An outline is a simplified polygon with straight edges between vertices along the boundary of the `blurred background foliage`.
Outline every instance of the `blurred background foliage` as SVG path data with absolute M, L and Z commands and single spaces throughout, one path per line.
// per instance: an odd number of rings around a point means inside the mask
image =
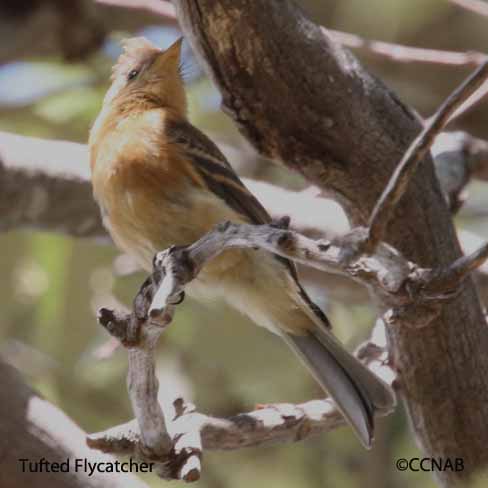
M 94 313 L 99 306 L 120 302 L 128 304 L 144 278 L 141 273 L 130 273 L 115 249 L 107 245 L 37 232 L 12 232 L 0 236 L 1 310 L 0 320 L 1 356 L 20 369 L 34 386 L 88 431 L 97 431 L 132 417 L 125 389 L 126 352 L 117 350 L 97 324 Z M 198 405 L 199 410 L 222 416 L 254 408 L 256 403 L 299 402 L 321 395 L 319 389 L 281 341 L 249 323 L 220 303 L 203 306 L 188 300 L 179 308 L 175 322 L 161 340 L 160 373 L 162 391 L 179 391 Z M 325 486 L 428 487 L 436 486 L 429 473 L 397 472 L 394 459 L 419 455 L 401 407 L 396 414 L 379 422 L 376 445 L 369 453 L 363 450 L 347 428 L 298 444 L 229 452 L 206 452 L 204 476 L 197 486 L 217 488 Z M 109 82 L 110 68 L 120 51 L 119 39 L 141 33 L 163 47 L 179 36 L 176 28 L 153 25 L 140 32 L 113 32 L 101 51 L 81 63 L 65 63 L 60 58 L 22 59 L 0 67 L 0 130 L 41 137 L 86 142 L 88 130 L 99 109 Z M 368 38 L 439 49 L 486 51 L 488 36 L 488 19 L 459 9 L 444 0 L 371 0 L 366 4 L 360 0 L 310 0 L 302 2 L 314 20 L 328 27 L 355 33 Z M 396 63 L 361 52 L 358 57 L 405 101 L 425 116 L 430 114 L 453 87 L 467 74 L 467 69 L 449 66 Z M 239 148 L 244 144 L 230 120 L 219 111 L 219 94 L 203 74 L 186 45 L 184 59 L 192 122 L 218 140 Z M 374 320 L 374 313 L 366 304 L 338 303 L 327 299 L 327 290 L 319 290 L 318 301 L 327 307 L 337 334 L 352 348 L 365 338 Z M 247 156 L 231 162 L 241 174 L 296 189 L 305 187 L 301 178 Z M 456 125 L 480 137 L 486 137 L 488 113 L 485 101 L 462 117 Z M 483 221 L 461 214 L 458 224 L 487 235 Z M 479 184 L 474 192 L 478 205 L 483 205 L 484 186 Z M 158 487 L 164 482 L 148 477 L 147 482 Z

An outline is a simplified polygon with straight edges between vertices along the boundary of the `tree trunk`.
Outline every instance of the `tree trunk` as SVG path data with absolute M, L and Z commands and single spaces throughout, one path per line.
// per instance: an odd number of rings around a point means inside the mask
M 309 21 L 292 2 L 281 0 L 179 0 L 175 2 L 181 27 L 221 92 L 224 109 L 259 152 L 301 173 L 310 181 L 332 194 L 344 207 L 352 223 L 364 224 L 393 170 L 409 144 L 421 129 L 421 122 L 394 94 L 362 68 L 350 53 L 333 44 L 320 28 Z M 429 327 L 419 330 L 405 326 L 390 328 L 389 335 L 394 362 L 401 375 L 401 387 L 416 438 L 427 456 L 464 459 L 464 471 L 438 473 L 447 487 L 487 466 L 488 458 L 488 330 L 472 280 L 467 280 L 463 290 L 457 298 L 444 305 L 442 313 Z M 442 195 L 430 156 L 422 162 L 407 194 L 404 198 L 389 229 L 388 242 L 395 246 L 408 258 L 419 265 L 432 267 L 449 263 L 461 254 L 451 217 Z M 380 311 L 387 305 L 375 297 Z

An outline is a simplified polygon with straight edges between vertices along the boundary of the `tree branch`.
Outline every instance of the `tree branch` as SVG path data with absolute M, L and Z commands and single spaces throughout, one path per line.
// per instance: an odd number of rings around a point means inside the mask
M 366 39 L 351 33 L 324 28 L 325 33 L 330 35 L 334 41 L 348 48 L 359 49 L 363 51 L 388 60 L 403 63 L 413 63 L 411 62 L 468 67 L 475 67 L 483 63 L 486 59 L 486 55 L 482 53 L 470 51 L 469 52 L 449 51 L 415 47 L 375 40 Z
M 80 237 L 94 237 L 107 239 L 107 234 L 102 224 L 99 210 L 93 199 L 89 176 L 88 153 L 85 145 L 61 141 L 51 141 L 0 132 L 0 231 L 7 231 L 11 229 L 29 228 L 60 232 Z
M 444 270 L 421 269 L 413 263 L 408 262 L 394 249 L 383 243 L 374 248 L 375 254 L 363 254 L 363 242 L 368 233 L 366 229 L 356 228 L 347 234 L 332 241 L 314 241 L 276 224 L 258 226 L 228 222 L 220 225 L 191 245 L 184 247 L 173 247 L 156 255 L 153 274 L 145 281 L 134 301 L 134 308 L 131 314 L 123 314 L 105 309 L 100 310 L 99 322 L 128 348 L 129 360 L 128 389 L 139 430 L 138 434 L 133 422 L 90 437 L 88 445 L 105 451 L 119 453 L 137 453 L 143 460 L 158 461 L 158 474 L 165 479 L 197 480 L 200 476 L 202 447 L 226 449 L 301 439 L 313 432 L 329 430 L 342 423 L 335 406 L 329 401 L 315 401 L 300 405 L 275 405 L 261 411 L 245 414 L 248 423 L 239 426 L 239 421 L 244 415 L 229 420 L 214 419 L 194 412 L 174 415 L 162 411 L 158 399 L 158 383 L 155 373 L 154 351 L 158 338 L 172 320 L 176 305 L 183 300 L 185 286 L 195 278 L 206 263 L 224 251 L 234 248 L 262 249 L 307 265 L 346 275 L 365 284 L 392 304 L 384 319 L 390 325 L 409 325 L 409 320 L 421 306 L 424 319 L 422 327 L 429 325 L 440 314 L 440 304 L 459 290 L 462 280 L 488 257 L 487 244 L 468 257 L 461 258 Z M 376 372 L 391 383 L 395 377 L 386 359 L 386 348 L 377 344 L 368 344 L 361 348 L 358 356 L 374 364 L 380 360 L 381 368 Z M 221 430 L 215 444 L 212 429 Z M 419 327 L 418 319 L 414 324 Z
M 197 480 L 200 476 L 202 447 L 209 449 L 234 449 L 271 443 L 296 441 L 317 433 L 327 431 L 345 423 L 331 400 L 316 400 L 300 405 L 281 404 L 267 406 L 256 411 L 226 419 L 216 419 L 195 412 L 194 408 L 185 408 L 181 398 L 174 401 L 175 412 L 163 412 L 157 398 L 158 382 L 155 376 L 155 345 L 160 335 L 172 320 L 176 304 L 181 302 L 185 287 L 213 257 L 230 248 L 262 248 L 298 260 L 309 260 L 310 264 L 318 267 L 329 266 L 333 261 L 345 273 L 362 275 L 365 282 L 368 274 L 380 276 L 378 269 L 368 269 L 368 263 L 363 265 L 364 274 L 353 271 L 349 260 L 337 261 L 337 249 L 331 250 L 332 244 L 316 243 L 292 232 L 273 225 L 254 226 L 226 223 L 219 226 L 188 247 L 173 247 L 157 255 L 154 261 L 154 272 L 145 282 L 135 299 L 133 313 L 126 315 L 106 309 L 100 310 L 99 321 L 113 335 L 128 347 L 129 360 L 128 389 L 137 423 L 131 422 L 88 437 L 89 446 L 108 452 L 123 454 L 137 454 L 141 459 L 158 463 L 158 474 L 165 479 Z M 358 356 L 390 384 L 395 376 L 387 363 L 385 346 L 368 342 L 357 351 Z M 344 256 L 351 254 L 350 246 L 354 247 L 355 239 L 345 238 L 340 254 Z M 394 293 L 393 279 L 383 278 L 382 283 Z
M 85 145 L 64 141 L 48 140 L 0 132 L 0 231 L 29 228 L 63 233 L 78 237 L 89 237 L 107 241 L 107 233 L 102 224 L 98 208 L 93 200 L 89 174 L 88 150 Z M 290 216 L 293 228 L 311 237 L 332 237 L 345 232 L 348 226 L 335 203 L 321 196 L 318 188 L 310 188 L 301 192 L 291 192 L 277 186 L 247 178 L 242 179 L 276 220 L 285 215 Z M 454 202 L 466 184 L 473 178 L 488 182 L 488 142 L 459 131 L 442 133 L 435 139 L 432 149 L 435 159 L 437 174 L 450 201 Z M 313 206 L 317 210 L 312 215 L 309 210 Z
M 483 265 L 488 258 L 488 244 L 485 244 L 469 255 L 460 257 L 449 266 L 442 270 L 435 272 L 429 279 L 424 288 L 423 292 L 431 296 L 442 295 L 450 292 L 455 293 L 469 274 Z
M 0 5 L 0 25 L 3 41 L 0 47 L 0 64 L 27 58 L 42 56 L 62 55 L 64 59 L 72 61 L 86 58 L 98 50 L 111 31 L 135 31 L 149 25 L 175 24 L 173 8 L 168 3 L 155 0 L 72 0 L 65 2 L 54 0 L 46 0 L 41 2 L 11 2 Z
M 432 145 L 436 137 L 448 123 L 452 116 L 465 100 L 469 98 L 484 82 L 488 77 L 488 60 L 472 74 L 447 98 L 406 152 L 395 170 L 393 175 L 374 208 L 369 221 L 369 233 L 366 245 L 367 250 L 371 252 L 385 237 L 387 228 L 399 201 L 406 192 L 407 188 L 418 165 Z
M 18 18 L 29 24 L 29 28 L 16 33 L 15 37 L 10 36 L 5 38 L 8 42 L 0 51 L 0 63 L 26 57 L 62 54 L 68 58 L 84 58 L 91 54 L 100 46 L 103 39 L 110 31 L 123 30 L 134 32 L 152 24 L 175 23 L 175 13 L 171 2 L 161 0 L 71 0 L 79 6 L 74 10 L 77 14 L 78 34 L 75 36 L 73 31 L 67 32 L 63 43 L 57 34 L 63 19 L 63 13 L 56 10 L 48 0 L 39 8 L 34 8 L 34 1 L 30 9 L 22 6 L 5 10 L 2 24 L 4 28 L 14 31 Z M 486 57 L 484 53 L 449 51 L 415 47 L 375 40 L 365 39 L 356 34 L 324 28 L 334 41 L 348 48 L 359 49 L 385 59 L 403 63 L 415 62 L 469 67 L 481 64 Z M 482 2 L 472 2 L 472 0 L 451 1 L 479 13 L 483 14 Z M 43 32 L 42 42 L 31 42 L 41 28 Z M 96 8 L 91 7 L 92 2 Z
M 59 232 L 77 237 L 89 237 L 104 240 L 108 239 L 107 232 L 102 223 L 99 210 L 92 197 L 89 169 L 89 158 L 87 145 L 63 141 L 47 140 L 8 133 L 0 131 L 0 231 L 4 232 L 14 229 L 37 229 L 47 231 Z M 284 215 L 290 215 L 296 229 L 310 235 L 334 235 L 347 229 L 347 220 L 339 215 L 336 204 L 327 199 L 317 198 L 319 192 L 309 189 L 303 192 L 292 192 L 270 184 L 249 179 L 242 179 L 276 219 Z M 309 209 L 312 202 L 323 216 L 321 222 L 309 214 Z M 227 147 L 222 147 L 223 151 L 227 153 Z
M 366 72 L 352 55 L 335 44 L 290 1 L 212 0 L 176 0 L 175 4 L 180 25 L 187 39 L 221 92 L 224 109 L 259 152 L 301 173 L 310 181 L 340 201 L 353 225 L 364 225 L 368 220 L 397 163 L 422 128 L 419 120 L 390 90 Z M 466 279 L 461 292 L 444 305 L 428 327 L 413 331 L 407 327 L 390 327 L 388 332 L 394 364 L 402 373 L 402 389 L 413 429 L 420 444 L 429 457 L 463 457 L 466 469 L 461 473 L 438 473 L 446 484 L 471 475 L 488 464 L 488 452 L 484 449 L 488 438 L 488 334 L 479 300 L 471 279 Z M 450 214 L 436 178 L 430 156 L 426 154 L 398 207 L 389 227 L 388 241 L 409 260 L 425 268 L 438 269 L 447 266 L 461 256 Z M 419 308 L 408 320 L 413 327 L 422 325 L 426 318 Z M 373 296 L 381 312 L 389 309 L 381 293 Z
M 56 407 L 40 397 L 27 386 L 12 367 L 0 362 L 0 375 L 2 379 L 2 387 L 0 391 L 0 456 L 1 462 L 0 483 L 3 488 L 17 488 L 21 486 L 28 486 L 32 488 L 100 488 L 148 488 L 145 484 L 131 474 L 117 473 L 105 473 L 101 474 L 96 471 L 92 476 L 82 470 L 74 470 L 75 459 L 85 459 L 91 463 L 116 462 L 112 457 L 96 453 L 85 445 L 86 434 Z M 27 459 L 34 462 L 44 458 L 51 462 L 65 462 L 70 459 L 70 472 L 23 472 L 20 459 Z
M 458 6 L 466 10 L 474 13 L 478 15 L 488 16 L 488 6 L 485 1 L 479 0 L 448 0 L 449 2 Z
M 56 232 L 79 237 L 95 238 L 101 242 L 111 242 L 101 221 L 98 207 L 93 201 L 89 176 L 87 147 L 81 144 L 33 138 L 0 132 L 0 231 L 31 229 Z M 270 184 L 244 178 L 245 183 L 276 220 L 288 214 L 291 218 L 292 228 L 309 237 L 331 239 L 346 232 L 348 225 L 344 214 L 334 202 L 319 196 L 319 190 L 310 188 L 302 192 L 291 192 Z M 460 206 L 462 190 L 473 176 L 483 180 L 488 178 L 488 143 L 462 132 L 440 134 L 434 143 L 433 150 L 437 173 L 452 208 L 456 210 Z M 309 269 L 302 269 L 302 273 L 307 279 L 326 287 L 331 298 L 351 302 L 363 302 L 367 300 L 365 290 L 339 275 L 326 275 Z M 483 296 L 488 296 L 488 282 L 483 278 L 481 290 Z

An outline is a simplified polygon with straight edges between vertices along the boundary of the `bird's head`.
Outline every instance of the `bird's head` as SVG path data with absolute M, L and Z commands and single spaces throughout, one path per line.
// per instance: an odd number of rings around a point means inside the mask
M 130 110 L 140 107 L 157 105 L 182 114 L 186 113 L 186 97 L 180 67 L 180 61 L 182 37 L 165 50 L 161 50 L 143 37 L 138 37 L 125 40 L 123 44 L 124 51 L 113 68 L 112 84 L 106 95 L 104 102 L 104 106 L 121 107 Z

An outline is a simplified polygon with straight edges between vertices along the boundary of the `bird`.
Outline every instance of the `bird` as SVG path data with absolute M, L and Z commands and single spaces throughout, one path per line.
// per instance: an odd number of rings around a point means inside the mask
M 188 120 L 186 91 L 181 68 L 182 37 L 163 50 L 141 36 L 123 41 L 123 51 L 112 70 L 111 85 L 104 98 L 101 110 L 91 128 L 89 136 L 90 163 L 93 194 L 100 208 L 103 221 L 117 246 L 136 259 L 142 268 L 151 272 L 154 254 L 173 245 L 181 246 L 193 243 L 220 223 L 228 221 L 239 224 L 263 225 L 272 222 L 269 214 L 242 182 L 217 146 Z M 290 261 L 264 250 L 246 249 L 228 249 L 207 263 L 185 290 L 188 295 L 200 301 L 222 299 L 253 321 L 279 335 L 304 363 L 320 386 L 329 394 L 363 445 L 370 449 L 374 435 L 374 415 L 389 411 L 395 406 L 395 397 L 390 387 L 346 350 L 333 334 L 329 321 L 320 308 L 313 303 L 300 283 L 295 267 Z

